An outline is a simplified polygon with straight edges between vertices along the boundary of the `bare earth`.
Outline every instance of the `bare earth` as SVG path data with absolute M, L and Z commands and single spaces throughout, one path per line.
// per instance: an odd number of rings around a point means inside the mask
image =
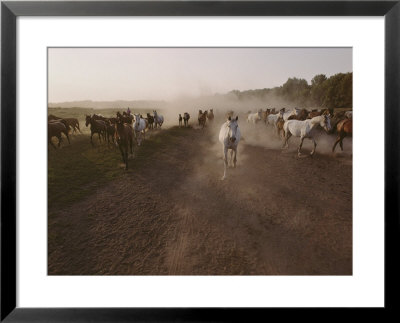
M 244 139 L 239 145 L 238 168 L 229 170 L 225 181 L 220 180 L 223 172 L 222 149 L 213 130 L 187 129 L 187 135 L 179 138 L 178 144 L 162 150 L 139 171 L 132 171 L 104 187 L 98 187 L 94 194 L 80 202 L 59 211 L 53 211 L 49 221 L 49 230 L 56 238 L 48 247 L 48 274 L 53 275 L 352 275 L 352 170 L 351 155 L 333 155 L 318 153 L 312 158 L 297 158 L 296 151 L 299 138 L 292 138 L 290 151 L 281 151 L 278 147 L 266 148 L 262 145 L 256 145 L 242 132 Z

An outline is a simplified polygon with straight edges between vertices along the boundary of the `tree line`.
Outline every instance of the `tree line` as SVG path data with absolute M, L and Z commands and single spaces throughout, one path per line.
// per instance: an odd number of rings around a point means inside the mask
M 353 72 L 347 73 L 338 73 L 328 78 L 323 74 L 318 74 L 311 80 L 311 84 L 308 84 L 307 80 L 299 78 L 290 78 L 281 86 L 277 87 L 242 91 L 234 90 L 227 94 L 233 96 L 240 100 L 258 99 L 267 101 L 272 98 L 276 98 L 299 107 L 341 108 L 352 108 L 352 80 Z

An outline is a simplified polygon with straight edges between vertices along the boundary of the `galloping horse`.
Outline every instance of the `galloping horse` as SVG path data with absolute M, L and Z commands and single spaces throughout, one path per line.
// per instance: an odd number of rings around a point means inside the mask
M 313 141 L 314 147 L 310 155 L 313 156 L 317 145 L 314 138 L 314 133 L 315 133 L 314 129 L 319 125 L 323 128 L 329 133 L 331 127 L 330 122 L 330 116 L 331 115 L 327 114 L 319 116 L 315 117 L 312 119 L 308 119 L 303 121 L 295 120 L 289 120 L 284 123 L 285 139 L 284 147 L 288 148 L 288 142 L 289 138 L 293 135 L 293 136 L 300 137 L 300 144 L 298 148 L 298 154 L 299 158 L 302 154 L 300 153 L 304 139 L 307 138 Z
M 319 111 L 315 109 L 311 111 L 308 115 L 307 119 L 311 119 L 317 116 L 319 116 L 327 114 L 333 115 L 333 111 L 331 111 L 328 109 L 319 110 Z
M 285 111 L 283 114 L 283 118 L 286 122 L 287 121 L 289 117 L 293 116 L 297 117 L 299 113 L 299 109 L 295 108 L 288 111 Z
M 79 123 L 78 119 L 74 118 L 63 118 L 57 117 L 51 114 L 48 117 L 48 121 L 57 120 L 65 120 L 67 124 L 67 129 L 70 128 L 75 132 L 76 130 L 80 130 L 78 131 L 81 132 L 79 125 Z
M 201 114 L 201 110 L 199 110 L 199 114 L 198 118 L 199 126 L 203 126 L 201 127 L 204 128 L 206 123 L 208 113 L 207 110 L 202 113 Z
M 342 144 L 343 139 L 347 136 L 351 136 L 352 134 L 352 119 L 347 119 L 347 118 L 342 120 L 336 125 L 338 136 L 333 146 L 332 151 L 333 153 L 334 151 L 336 146 L 339 142 L 342 152 L 343 150 L 343 142 Z
M 122 156 L 123 161 L 125 164 L 125 169 L 128 170 L 128 144 L 130 149 L 130 152 L 133 156 L 133 131 L 132 127 L 129 123 L 125 123 L 123 119 L 124 118 L 118 118 L 117 122 L 116 123 L 116 140 Z
M 259 121 L 262 120 L 262 111 L 261 108 L 258 112 L 254 113 L 252 113 L 248 114 L 247 121 L 248 122 L 253 122 L 251 123 L 255 124 Z
M 93 119 L 90 115 L 86 115 L 86 127 L 90 124 L 91 135 L 90 140 L 91 140 L 91 144 L 94 145 L 92 139 L 93 136 L 96 132 L 98 135 L 100 143 L 101 141 L 101 136 L 103 136 L 104 142 L 106 139 L 107 125 L 105 121 L 101 120 L 97 120 Z
M 190 118 L 190 117 L 189 113 L 185 112 L 183 118 L 184 122 L 184 126 L 187 127 L 188 127 L 188 122 Z
M 68 134 L 68 128 L 65 121 L 57 121 L 53 120 L 53 121 L 48 122 L 48 142 L 56 149 L 57 149 L 53 142 L 51 140 L 52 137 L 57 137 L 59 141 L 58 146 L 59 148 L 62 140 L 61 134 L 64 133 L 67 137 L 69 144 L 70 142 Z
M 267 122 L 268 115 L 272 114 L 271 113 L 271 109 L 266 109 L 266 111 L 262 111 L 262 115 L 261 118 L 265 125 Z
M 134 114 L 135 120 L 133 127 L 135 136 L 138 144 L 138 146 L 140 146 L 142 141 L 142 133 L 143 135 L 143 139 L 145 139 L 145 137 L 146 121 L 142 118 L 141 118 L 140 114 Z
M 129 114 L 129 115 L 125 112 L 124 111 L 122 115 L 118 110 L 117 114 L 117 118 L 121 120 L 121 121 L 125 123 L 132 124 L 133 120 L 133 115 Z
M 154 116 L 154 121 L 155 127 L 156 129 L 158 125 L 161 129 L 161 127 L 164 121 L 164 117 L 162 115 L 158 115 L 156 111 L 157 110 L 153 110 Z
M 234 153 L 233 166 L 236 167 L 237 153 L 237 149 L 241 136 L 240 130 L 238 124 L 238 116 L 233 120 L 230 116 L 227 121 L 223 124 L 222 124 L 219 135 L 219 140 L 223 146 L 224 166 L 224 173 L 222 179 L 223 181 L 226 177 L 226 171 L 228 164 L 228 158 L 227 156 L 229 148 L 231 151 L 231 164 L 232 162 L 233 153 Z
M 153 129 L 154 121 L 154 117 L 149 114 L 151 113 L 147 113 L 148 129 Z
M 115 125 L 116 121 L 112 122 L 110 119 L 107 123 L 106 121 L 106 130 L 107 142 L 110 143 L 110 136 L 113 143 L 115 142 L 114 140 L 116 132 L 116 127 Z
M 283 120 L 283 115 L 285 111 L 285 108 L 282 108 L 278 113 L 272 114 L 272 113 L 268 115 L 267 120 L 267 124 L 271 124 L 275 126 L 276 128 L 279 118 L 282 118 Z
M 278 137 L 281 137 L 281 130 L 283 134 L 283 137 L 285 137 L 284 122 L 285 124 L 285 122 L 282 116 L 283 115 L 280 115 L 277 120 L 276 124 L 275 124 L 277 131 Z
M 301 121 L 306 120 L 309 114 L 309 113 L 306 109 L 302 108 L 298 113 L 299 114 L 293 114 L 288 117 L 288 120 L 299 120 Z

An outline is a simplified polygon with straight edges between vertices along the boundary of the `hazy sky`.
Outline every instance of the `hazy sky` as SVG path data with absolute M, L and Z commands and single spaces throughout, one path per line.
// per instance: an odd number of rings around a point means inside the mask
M 138 100 L 163 99 L 168 100 L 183 96 L 195 96 L 219 93 L 225 93 L 234 89 L 240 90 L 269 88 L 282 85 L 290 77 L 305 78 L 309 83 L 316 74 L 325 74 L 329 76 L 338 73 L 352 72 L 352 48 L 347 48 L 49 48 L 48 59 L 49 103 L 80 100 L 108 101 L 119 100 Z

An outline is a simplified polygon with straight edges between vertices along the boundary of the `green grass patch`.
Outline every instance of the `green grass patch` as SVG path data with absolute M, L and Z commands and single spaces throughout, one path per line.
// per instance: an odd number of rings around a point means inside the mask
M 129 161 L 129 170 L 125 171 L 119 149 L 111 144 L 99 143 L 97 134 L 93 137 L 94 147 L 90 144 L 90 138 L 87 133 L 89 129 L 84 129 L 86 134 L 71 136 L 71 144 L 69 146 L 65 138 L 61 145 L 61 149 L 54 150 L 51 146 L 48 149 L 48 200 L 49 212 L 58 208 L 61 208 L 76 202 L 96 191 L 97 187 L 101 186 L 121 176 L 129 176 L 139 171 L 145 171 L 145 167 L 155 158 L 162 158 L 162 154 L 163 150 L 167 150 L 178 142 L 181 137 L 187 136 L 193 130 L 189 128 L 172 127 L 172 128 L 159 131 L 151 131 L 146 134 L 146 139 L 139 148 L 134 144 L 134 159 Z

